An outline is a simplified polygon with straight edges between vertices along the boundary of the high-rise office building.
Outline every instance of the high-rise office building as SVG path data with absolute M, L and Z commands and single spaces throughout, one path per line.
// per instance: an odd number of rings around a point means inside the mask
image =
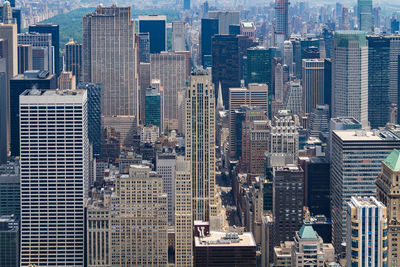
M 287 40 L 290 34 L 289 29 L 289 19 L 288 15 L 289 11 L 289 1 L 287 0 L 275 0 L 275 19 L 276 19 L 274 27 L 274 32 L 275 46 L 282 47 L 285 40 Z
M 167 51 L 167 35 L 166 28 L 167 24 L 165 15 L 150 15 L 146 16 L 139 16 L 139 33 L 149 33 L 150 43 L 150 53 L 159 53 L 163 51 Z
M 50 74 L 46 71 L 38 71 L 33 70 L 29 71 L 25 71 L 24 74 L 20 74 L 14 77 L 10 81 L 10 127 L 11 131 L 10 146 L 10 151 L 12 156 L 18 156 L 20 153 L 20 114 L 19 109 L 20 99 L 19 97 L 25 90 L 34 88 L 47 89 L 57 89 L 57 79 L 55 74 Z
M 14 215 L 14 218 L 19 219 L 20 217 L 20 173 L 19 169 L 18 162 L 10 162 L 7 164 L 0 165 L 0 217 L 6 215 Z
M 357 31 L 337 31 L 335 34 L 333 55 L 332 62 L 332 81 L 334 81 L 332 88 L 332 117 L 338 117 L 348 116 L 356 118 L 364 127 L 368 126 L 368 49 L 365 32 Z M 350 68 L 352 71 L 348 71 Z
M 58 76 L 62 70 L 62 67 L 60 63 L 60 50 L 59 25 L 51 24 L 38 24 L 36 25 L 30 25 L 29 28 L 29 33 L 37 32 L 38 33 L 46 33 L 51 34 L 51 38 L 52 40 L 51 42 L 54 47 L 54 68 L 55 72 Z
M 54 47 L 52 43 L 52 35 L 49 33 L 39 33 L 34 32 L 30 33 L 26 33 L 18 34 L 18 45 L 32 45 L 32 68 L 35 70 L 44 70 L 48 71 L 52 74 L 55 73 L 54 62 Z
M 115 194 L 112 198 L 112 212 L 111 224 L 112 234 L 111 236 L 112 258 L 111 266 L 137 266 L 141 265 L 150 266 L 166 266 L 168 263 L 168 244 L 167 231 L 168 227 L 167 204 L 167 195 L 162 192 L 162 180 L 160 176 L 153 172 L 151 172 L 149 167 L 141 165 L 131 165 L 129 171 L 129 175 L 123 175 L 116 179 Z
M 330 165 L 330 163 L 323 157 L 313 157 L 306 161 L 304 169 L 305 177 L 305 204 L 308 208 L 312 216 L 319 215 L 323 215 L 330 219 Z
M 241 22 L 240 25 L 240 32 L 239 34 L 247 36 L 252 39 L 255 40 L 255 35 L 256 27 L 254 23 L 255 22 Z
M 218 27 L 218 19 L 204 18 L 202 18 L 201 21 L 200 43 L 201 57 L 201 62 L 204 68 L 211 67 L 212 65 L 212 37 L 215 35 L 219 34 Z
M 274 56 L 273 49 L 257 46 L 259 47 L 252 47 L 247 50 L 247 67 L 246 84 L 255 83 L 266 83 L 271 89 L 272 83 L 272 60 Z
M 327 105 L 317 105 L 317 106 L 310 115 L 309 130 L 308 128 L 309 134 L 310 136 L 315 137 L 319 137 L 321 133 L 329 133 L 329 118 L 330 120 L 329 106 Z
M 373 26 L 372 9 L 372 0 L 358 0 L 357 5 L 358 30 L 364 31 L 371 34 Z
M 139 64 L 139 71 L 138 75 L 139 75 L 138 79 L 140 88 L 139 91 L 139 109 L 140 107 L 139 114 L 139 119 L 142 124 L 145 122 L 145 103 L 146 89 L 150 87 L 151 85 L 151 63 L 141 62 Z M 150 62 L 150 58 L 149 56 L 149 60 Z
M 395 148 L 400 148 L 400 138 L 394 133 L 390 131 L 341 130 L 336 130 L 332 132 L 331 158 L 331 199 L 332 231 L 333 243 L 337 252 L 341 252 L 341 243 L 345 242 L 346 232 L 346 204 L 352 196 L 367 197 L 376 196 L 376 178 L 380 171 L 381 163 L 390 153 Z
M 135 36 L 136 46 L 138 50 L 138 59 L 139 63 L 145 62 L 143 63 L 149 63 L 150 61 L 150 33 L 146 32 L 147 33 L 136 33 Z
M 268 85 L 264 84 L 249 84 L 247 88 L 230 88 L 229 91 L 229 132 L 230 140 L 229 138 L 230 150 L 230 156 L 238 158 L 236 146 L 236 139 L 234 138 L 236 135 L 236 115 L 235 111 L 239 109 L 243 105 L 258 107 L 265 111 L 266 114 L 268 114 Z
M 176 161 L 174 193 L 175 209 L 174 214 L 176 223 L 175 226 L 175 267 L 193 267 L 193 226 L 192 195 L 192 178 L 190 166 L 190 162 L 185 161 L 183 157 L 178 157 Z
M 72 72 L 63 71 L 58 78 L 58 81 L 59 89 L 63 90 L 70 89 L 76 89 L 76 78 L 72 73 Z
M 293 74 L 293 45 L 291 41 L 288 40 L 284 42 L 283 47 L 283 64 L 285 64 L 289 69 L 289 73 L 292 74 Z
M 151 80 L 159 80 L 163 95 L 164 99 L 163 114 L 163 123 L 164 127 L 162 131 L 169 129 L 178 130 L 178 120 L 184 120 L 184 118 L 180 118 L 179 107 L 181 103 L 179 103 L 178 94 L 185 91 L 187 86 L 188 78 L 187 71 L 186 73 L 187 65 L 186 57 L 184 54 L 180 54 L 176 52 L 164 52 L 151 55 Z
M 212 39 L 212 80 L 215 85 L 221 83 L 223 99 L 225 107 L 229 109 L 229 88 L 237 88 L 241 86 L 241 82 L 244 78 L 244 58 L 247 54 L 247 49 L 255 45 L 252 40 L 246 36 L 238 35 L 240 36 L 230 35 L 215 35 Z
M 145 125 L 152 125 L 160 127 L 164 121 L 163 122 L 164 117 L 162 113 L 163 107 L 163 103 L 161 93 L 159 89 L 150 87 L 146 89 L 145 110 L 146 115 L 145 118 Z
M 66 91 L 62 90 L 45 90 L 34 89 L 25 91 L 20 97 L 21 145 L 20 161 L 21 179 L 21 265 L 47 265 L 82 266 L 84 262 L 84 200 L 88 193 L 89 144 L 87 136 L 87 94 L 85 90 Z M 45 136 L 46 140 L 38 137 L 39 132 L 41 137 Z
M 101 83 L 90 83 L 80 82 L 77 87 L 79 89 L 84 89 L 87 91 L 88 113 L 88 138 L 90 143 L 93 147 L 93 154 L 97 157 L 101 156 L 103 139 L 102 138 L 102 118 L 101 120 L 102 110 L 101 111 L 102 105 L 101 106 L 102 96 L 102 88 L 103 88 Z
M 274 100 L 283 102 L 285 97 L 284 82 L 284 71 L 283 67 L 281 63 L 277 63 L 275 67 L 274 68 Z
M 172 50 L 177 51 L 185 51 L 186 49 L 185 30 L 185 22 L 181 21 L 175 21 L 173 22 L 172 23 Z
M 186 113 L 185 156 L 186 160 L 190 161 L 192 172 L 193 220 L 198 220 L 209 221 L 216 211 L 215 204 L 215 107 L 214 86 L 212 82 L 210 73 L 206 70 L 196 70 L 191 74 L 190 85 L 187 89 L 186 100 Z
M 32 45 L 18 45 L 18 74 L 22 74 L 27 70 L 32 70 L 33 68 L 33 52 Z
M 398 225 L 398 220 L 399 222 L 397 211 L 399 206 L 400 200 L 400 195 L 396 192 L 400 190 L 398 181 L 400 174 L 400 154 L 398 150 L 394 149 L 382 163 L 381 166 L 381 171 L 378 175 L 376 183 L 377 185 L 377 200 L 381 201 L 387 208 L 388 232 L 387 240 L 388 242 L 388 262 L 393 263 L 399 260 L 400 255 L 396 253 L 392 253 L 400 246 L 400 241 L 397 237 L 399 236 L 400 232 Z
M 19 241 L 20 237 L 18 221 L 14 216 L 6 215 L 0 217 L 0 251 L 1 249 L 0 257 L 0 266 L 19 266 L 19 254 L 20 248 Z
M 17 26 L 14 24 L 4 24 L 0 23 L 0 57 L 6 60 L 3 61 L 2 73 L 6 73 L 6 87 L 2 87 L 0 90 L 1 108 L 0 106 L 1 116 L 0 141 L 0 163 L 6 163 L 9 149 L 9 145 L 11 137 L 10 128 L 10 84 L 9 80 L 13 77 L 18 74 L 17 49 Z
M 171 225 L 175 225 L 175 173 L 176 163 L 177 159 L 176 154 L 170 153 L 158 153 L 156 157 L 156 170 L 157 174 L 161 176 L 163 183 L 163 193 L 167 194 L 168 206 L 168 221 Z
M 71 40 L 65 45 L 65 70 L 68 71 L 72 72 L 72 73 L 76 78 L 76 82 L 78 83 L 82 81 L 82 43 L 76 43 L 73 39 L 69 39 Z
M 273 214 L 275 219 L 274 228 L 274 245 L 278 245 L 282 242 L 291 240 L 303 223 L 304 190 L 304 173 L 300 166 L 290 164 L 283 167 L 274 167 L 273 190 Z
M 124 116 L 134 116 L 137 121 L 139 109 L 137 88 L 138 84 L 136 75 L 135 60 L 136 54 L 134 40 L 134 22 L 131 18 L 131 7 L 116 7 L 115 5 L 110 7 L 97 7 L 95 11 L 83 17 L 83 82 L 103 83 L 102 102 L 102 115 L 106 117 L 113 117 L 113 122 Z M 109 40 L 115 40 L 115 42 L 109 42 Z M 106 60 L 114 57 L 114 60 Z
M 222 11 L 218 10 L 216 11 L 209 11 L 208 14 L 209 18 L 218 20 L 218 29 L 219 34 L 229 34 L 229 26 L 232 25 L 239 25 L 239 11 Z
M 325 59 L 303 59 L 302 63 L 303 75 L 302 74 L 303 79 L 302 83 L 303 87 L 303 113 L 310 114 L 318 105 L 325 104 Z
M 347 249 L 346 253 L 347 257 L 347 266 L 356 266 L 360 267 L 367 266 L 388 266 L 393 263 L 388 264 L 388 254 L 393 252 L 388 250 L 388 229 L 387 208 L 373 197 L 366 198 L 356 197 L 353 196 L 347 204 L 346 218 L 347 220 Z

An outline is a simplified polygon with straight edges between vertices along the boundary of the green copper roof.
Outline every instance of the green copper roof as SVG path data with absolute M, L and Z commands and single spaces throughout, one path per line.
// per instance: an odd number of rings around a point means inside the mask
M 400 152 L 396 149 L 394 149 L 384 161 L 385 164 L 394 171 L 400 171 Z
M 348 47 L 348 43 L 351 41 L 359 42 L 359 46 L 361 47 L 365 47 L 367 45 L 366 40 L 366 33 L 362 31 L 352 30 L 338 30 L 340 31 L 335 31 L 335 38 L 334 38 L 336 46 L 343 47 Z
M 299 235 L 301 239 L 316 239 L 317 237 L 317 236 L 312 226 L 304 224 L 301 228 L 299 232 Z

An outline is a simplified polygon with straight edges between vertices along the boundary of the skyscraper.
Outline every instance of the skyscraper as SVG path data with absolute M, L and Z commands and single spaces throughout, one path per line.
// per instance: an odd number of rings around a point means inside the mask
M 362 31 L 364 31 L 368 33 L 372 32 L 373 23 L 372 12 L 372 0 L 358 0 L 357 10 L 358 14 L 357 13 L 358 21 L 358 29 Z
M 377 185 L 377 199 L 383 203 L 387 208 L 388 232 L 387 241 L 388 239 L 388 251 L 391 252 L 398 248 L 400 244 L 400 240 L 396 237 L 400 234 L 400 230 L 398 226 L 398 216 L 397 211 L 400 198 L 399 194 L 396 192 L 400 190 L 398 179 L 400 174 L 400 170 L 399 166 L 400 160 L 400 154 L 398 150 L 394 149 L 382 163 L 381 166 L 381 171 L 378 175 L 376 183 Z M 388 253 L 388 262 L 398 261 L 400 256 L 396 253 Z
M 209 18 L 218 20 L 218 28 L 219 34 L 229 34 L 229 25 L 239 25 L 239 11 L 224 11 L 219 10 L 215 11 L 209 11 L 208 14 Z
M 392 253 L 392 251 L 388 252 L 388 228 L 387 224 L 388 220 L 387 215 L 387 208 L 373 197 L 367 198 L 355 197 L 353 196 L 347 204 L 347 240 L 346 244 L 348 244 L 346 253 L 347 257 L 347 266 L 388 266 L 388 254 Z
M 186 50 L 185 37 L 185 22 L 181 21 L 175 21 L 173 22 L 172 23 L 172 50 L 177 51 L 184 51 Z
M 0 266 L 19 266 L 19 247 L 20 249 L 19 243 L 20 235 L 19 231 L 18 220 L 14 216 L 7 215 L 3 216 L 0 216 L 0 249 L 2 253 L 0 255 Z
M 129 171 L 129 175 L 123 175 L 116 179 L 115 194 L 112 198 L 112 212 L 111 225 L 112 233 L 111 237 L 112 257 L 112 266 L 137 266 L 141 265 L 150 266 L 166 266 L 168 262 L 168 249 L 167 228 L 168 224 L 167 207 L 167 195 L 162 192 L 162 180 L 160 176 L 153 172 L 151 172 L 149 167 L 141 165 L 131 165 Z
M 3 64 L 2 72 L 6 74 L 6 87 L 0 89 L 0 97 L 2 100 L 0 120 L 1 124 L 0 133 L 0 157 L 1 163 L 6 163 L 10 140 L 11 136 L 10 129 L 10 84 L 9 80 L 13 77 L 18 74 L 17 53 L 17 26 L 14 24 L 4 24 L 0 23 L 0 57 L 4 58 L 5 69 Z
M 283 47 L 283 64 L 285 64 L 289 69 L 289 73 L 292 74 L 293 74 L 293 45 L 291 41 L 288 40 L 284 42 Z
M 88 115 L 88 138 L 90 143 L 93 147 L 93 154 L 97 156 L 97 157 L 101 156 L 103 139 L 102 138 L 102 121 L 101 117 L 102 113 L 101 107 L 102 109 L 101 101 L 102 103 L 102 88 L 103 88 L 101 83 L 90 83 L 80 82 L 77 87 L 79 89 L 84 89 L 87 91 Z
M 44 89 L 57 89 L 57 80 L 55 74 L 50 74 L 46 71 L 36 71 L 25 71 L 24 74 L 20 74 L 14 77 L 10 81 L 10 128 L 11 132 L 10 145 L 10 151 L 12 156 L 18 156 L 20 153 L 20 115 L 19 108 L 20 100 L 19 96 L 27 89 L 37 88 Z
M 137 121 L 139 108 L 138 101 L 136 69 L 134 42 L 134 23 L 131 17 L 131 7 L 117 7 L 114 5 L 110 7 L 97 7 L 95 11 L 83 17 L 83 82 L 103 83 L 102 104 L 102 115 L 108 117 L 115 116 L 113 121 L 118 120 L 117 116 L 134 116 Z M 115 40 L 113 43 L 108 40 Z
M 25 91 L 20 97 L 21 145 L 20 161 L 21 171 L 21 265 L 37 264 L 45 266 L 49 265 L 80 266 L 84 265 L 84 200 L 88 193 L 89 144 L 87 136 L 87 94 L 85 90 L 66 91 L 60 90 L 43 90 L 34 89 Z M 39 132 L 42 137 L 46 135 L 46 139 L 37 138 Z
M 266 114 L 268 114 L 268 94 L 269 90 L 268 85 L 264 84 L 249 84 L 248 88 L 230 88 L 229 93 L 229 130 L 230 140 L 229 138 L 230 156 L 233 157 L 238 157 L 236 149 L 236 142 L 235 138 L 236 134 L 236 112 L 241 106 L 246 105 L 254 107 L 258 107 L 265 111 Z
M 201 21 L 200 43 L 201 57 L 201 62 L 204 68 L 211 67 L 212 65 L 211 54 L 212 56 L 212 37 L 215 35 L 219 34 L 218 27 L 218 19 L 202 18 Z
M 7 163 L 8 151 L 8 143 L 7 136 L 8 138 L 7 129 L 7 124 L 9 123 L 9 119 L 7 117 L 8 113 L 7 111 L 8 105 L 7 92 L 8 88 L 7 69 L 7 62 L 5 58 L 0 58 L 0 96 L 1 102 L 0 129 L 2 129 L 0 137 L 0 164 L 4 164 Z M 0 39 L 0 46 L 6 42 L 2 39 Z
M 163 52 L 161 53 L 151 55 L 151 80 L 159 80 L 160 85 L 163 89 L 164 104 L 163 109 L 163 122 L 164 128 L 160 130 L 173 129 L 178 131 L 178 123 L 179 119 L 184 120 L 184 118 L 180 118 L 179 109 L 180 103 L 178 101 L 178 94 L 185 91 L 187 85 L 188 77 L 186 72 L 187 66 L 186 55 L 175 52 Z
M 275 0 L 275 16 L 276 22 L 275 20 L 274 30 L 275 46 L 281 47 L 283 46 L 283 42 L 288 39 L 290 33 L 289 32 L 289 19 L 288 15 L 289 11 L 289 1 L 287 0 Z
M 14 215 L 15 220 L 20 218 L 20 172 L 19 167 L 18 162 L 10 162 L 7 164 L 0 165 L 0 217 L 6 215 Z
M 178 157 L 176 163 L 175 173 L 174 196 L 175 194 L 174 202 L 175 209 L 174 214 L 176 223 L 175 226 L 175 267 L 193 267 L 193 228 L 192 193 L 192 179 L 190 166 L 190 162 L 185 161 L 183 157 Z
M 246 84 L 255 83 L 264 83 L 268 85 L 271 90 L 272 86 L 272 60 L 274 56 L 273 50 L 271 48 L 267 48 L 258 46 L 259 47 L 252 47 L 247 50 L 247 67 Z
M 73 39 L 69 39 L 71 40 L 65 45 L 65 70 L 68 71 L 72 72 L 72 73 L 76 78 L 76 82 L 78 83 L 82 81 L 82 43 L 76 43 Z
M 150 53 L 159 53 L 163 51 L 167 51 L 167 37 L 166 28 L 167 24 L 165 15 L 150 15 L 146 16 L 139 16 L 139 33 L 150 33 Z
M 390 131 L 341 130 L 335 130 L 332 134 L 331 159 L 331 203 L 332 225 L 332 233 L 333 243 L 337 252 L 341 252 L 341 243 L 345 242 L 346 232 L 346 203 L 350 200 L 352 196 L 367 197 L 376 196 L 376 178 L 380 172 L 381 164 L 394 148 L 400 148 L 400 138 L 394 133 Z M 353 127 L 356 125 L 348 125 Z
M 223 99 L 225 107 L 229 109 L 229 88 L 237 88 L 241 86 L 241 81 L 244 77 L 244 58 L 247 54 L 247 49 L 255 45 L 251 39 L 246 36 L 238 35 L 239 36 L 231 35 L 223 35 L 215 35 L 212 39 L 212 80 L 215 85 L 221 83 Z
M 168 222 L 171 225 L 175 225 L 175 172 L 177 159 L 176 154 L 172 153 L 158 153 L 156 157 L 156 172 L 161 176 L 163 183 L 163 192 L 167 194 L 168 198 Z
M 26 33 L 18 34 L 18 45 L 32 45 L 32 68 L 35 70 L 48 70 L 51 74 L 55 73 L 54 62 L 54 47 L 52 43 L 52 38 L 51 34 L 47 33 L 37 33 L 35 32 L 31 33 Z
M 291 113 L 295 115 L 299 115 L 303 113 L 303 104 L 302 99 L 303 93 L 303 88 L 301 85 L 300 80 L 289 81 L 288 87 L 285 98 L 285 101 L 286 109 L 291 111 Z
M 146 33 L 136 33 L 135 38 L 138 50 L 138 59 L 139 63 L 149 63 L 150 61 L 150 35 L 147 31 Z
M 345 117 L 349 116 L 354 118 L 361 122 L 364 127 L 368 126 L 368 49 L 365 32 L 357 31 L 338 31 L 335 33 L 334 48 L 332 62 L 332 81 L 335 81 L 332 85 L 332 109 L 333 117 Z
M 35 25 L 30 25 L 29 28 L 29 33 L 35 32 L 40 33 L 47 33 L 51 34 L 51 42 L 54 47 L 54 66 L 55 72 L 58 76 L 62 70 L 62 67 L 60 63 L 60 46 L 59 29 L 59 25 L 51 24 L 39 24 Z
M 22 74 L 27 70 L 32 70 L 33 68 L 33 56 L 32 45 L 18 45 L 18 74 Z
M 214 86 L 211 80 L 211 75 L 205 70 L 196 70 L 191 74 L 190 85 L 187 89 L 186 102 L 186 126 L 185 145 L 186 143 L 185 156 L 186 160 L 190 161 L 192 172 L 193 220 L 210 221 L 210 218 L 216 210 L 215 205 L 215 107 Z
M 63 90 L 68 89 L 76 89 L 76 78 L 72 73 L 72 72 L 63 71 L 58 78 L 59 89 Z
M 318 105 L 325 104 L 325 59 L 303 59 L 302 63 L 303 75 L 302 74 L 303 79 L 302 83 L 303 87 L 303 113 L 310 114 Z
M 191 2 L 190 0 L 184 0 L 184 4 L 183 9 L 186 10 L 190 10 Z
M 152 125 L 156 126 L 161 127 L 162 123 L 164 123 L 163 119 L 164 119 L 162 112 L 163 107 L 162 104 L 163 103 L 160 90 L 157 88 L 155 88 L 150 87 L 146 89 L 145 110 L 146 115 L 145 118 L 145 125 Z

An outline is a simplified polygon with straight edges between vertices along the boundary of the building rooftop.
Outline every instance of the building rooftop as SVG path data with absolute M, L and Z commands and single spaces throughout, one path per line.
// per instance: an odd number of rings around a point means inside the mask
M 383 162 L 393 171 L 400 171 L 400 152 L 396 149 L 395 148 Z
M 211 231 L 209 236 L 203 237 L 195 237 L 195 247 L 202 247 L 206 246 L 213 247 L 236 246 L 242 247 L 245 246 L 256 246 L 256 244 L 253 236 L 251 232 L 246 232 L 241 234 L 233 232 L 234 233 L 219 232 L 215 232 Z
M 392 131 L 382 130 L 384 131 L 376 130 L 371 131 L 367 130 L 334 130 L 333 132 L 341 139 L 344 141 L 374 141 L 395 140 L 400 140 L 400 137 L 393 132 Z
M 311 225 L 303 224 L 303 225 L 300 230 L 299 233 L 300 238 L 305 239 L 316 239 L 318 238 L 312 226 Z
M 385 206 L 379 201 L 374 197 L 364 198 L 357 197 L 352 197 L 349 203 L 349 205 L 357 208 L 384 208 Z
M 336 118 L 333 118 L 330 120 L 336 123 L 341 123 L 347 125 L 360 125 L 361 123 L 354 118 L 350 117 L 340 117 Z

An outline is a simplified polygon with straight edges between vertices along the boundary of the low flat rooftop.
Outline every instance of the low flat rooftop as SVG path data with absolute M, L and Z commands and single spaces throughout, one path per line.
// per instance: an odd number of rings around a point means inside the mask
M 394 140 L 400 140 L 400 137 L 393 132 L 391 131 L 382 131 L 376 130 L 372 131 L 364 130 L 334 130 L 333 132 L 344 141 L 373 141 Z
M 241 247 L 245 246 L 250 247 L 255 247 L 256 245 L 253 235 L 249 232 L 245 232 L 240 234 L 236 233 L 216 232 L 212 231 L 209 236 L 203 237 L 195 237 L 195 246 L 198 247 L 227 247 L 225 246 Z

